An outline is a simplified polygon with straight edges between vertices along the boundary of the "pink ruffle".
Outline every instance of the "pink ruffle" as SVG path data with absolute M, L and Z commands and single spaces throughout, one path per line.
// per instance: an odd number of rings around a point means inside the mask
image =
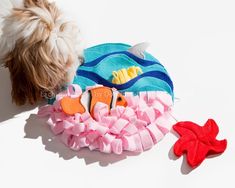
M 93 118 L 88 111 L 83 114 L 76 114 L 73 116 L 66 115 L 61 109 L 59 101 L 65 96 L 77 97 L 82 94 L 80 87 L 77 85 L 71 85 L 67 90 L 57 95 L 55 103 L 52 105 L 47 105 L 39 109 L 38 115 L 41 117 L 49 116 L 47 123 L 55 135 L 60 135 L 63 142 L 69 147 L 74 150 L 78 150 L 81 148 L 87 147 L 91 150 L 98 150 L 105 153 L 111 153 L 120 154 L 124 151 L 140 152 L 152 148 L 154 144 L 158 143 L 171 128 L 171 124 L 169 120 L 168 112 L 170 111 L 173 104 L 170 95 L 164 92 L 157 91 L 151 92 L 142 92 L 137 96 L 135 96 L 131 93 L 126 93 L 125 97 L 128 103 L 127 107 L 118 106 L 109 111 L 107 105 L 99 102 L 95 105 L 94 118 Z

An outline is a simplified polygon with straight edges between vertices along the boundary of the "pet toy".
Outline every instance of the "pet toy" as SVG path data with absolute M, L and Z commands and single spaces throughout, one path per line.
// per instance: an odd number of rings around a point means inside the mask
M 122 93 L 127 92 L 133 92 L 135 95 L 142 91 L 165 91 L 174 98 L 173 93 L 173 83 L 169 75 L 163 65 L 155 58 L 150 54 L 144 51 L 147 47 L 146 43 L 142 43 L 131 47 L 130 45 L 118 43 L 106 43 L 89 48 L 84 51 L 85 60 L 84 64 L 80 66 L 74 79 L 73 83 L 79 85 L 85 92 L 86 87 L 94 85 L 99 84 L 112 88 L 115 88 Z M 115 84 L 111 82 L 113 78 L 112 73 L 114 71 L 123 69 L 127 69 L 132 66 L 136 66 L 140 68 L 143 73 L 125 83 L 121 84 Z
M 122 69 L 117 71 L 113 71 L 112 75 L 113 75 L 114 78 L 112 79 L 112 83 L 117 84 L 123 84 L 134 78 L 138 76 L 138 75 L 143 73 L 141 68 L 139 67 L 133 66 L 126 69 Z
M 97 87 L 86 91 L 78 97 L 74 98 L 68 96 L 61 99 L 60 103 L 63 111 L 64 112 L 69 115 L 74 115 L 77 113 L 84 114 L 87 110 L 93 117 L 94 111 L 94 107 L 98 101 L 108 105 L 109 110 L 114 107 L 117 106 L 127 106 L 127 102 L 122 94 L 118 93 L 118 91 L 107 87 Z
M 72 98 L 76 99 L 83 94 L 81 88 L 77 85 L 72 85 L 68 87 L 67 91 L 58 94 L 54 103 L 50 105 L 40 108 L 38 115 L 43 117 L 45 116 L 49 116 L 47 123 L 48 123 L 55 135 L 60 136 L 65 145 L 74 150 L 79 150 L 84 147 L 106 153 L 122 154 L 124 150 L 139 153 L 151 148 L 163 138 L 165 134 L 169 132 L 171 125 L 168 119 L 168 114 L 169 110 L 173 104 L 171 96 L 165 92 L 160 91 L 144 92 L 134 96 L 133 93 L 125 93 L 125 98 L 128 106 L 118 105 L 110 109 L 109 104 L 102 103 L 98 101 L 94 102 L 93 114 L 88 111 L 84 111 L 84 113 L 76 113 L 72 115 L 69 115 L 64 112 L 63 100 L 68 98 Z M 87 89 L 84 93 L 97 89 L 105 89 L 99 85 L 98 87 L 95 86 Z M 106 90 L 110 90 L 107 87 Z
M 170 118 L 169 113 L 173 104 L 173 84 L 166 70 L 160 62 L 151 55 L 145 51 L 147 44 L 145 43 L 139 44 L 132 47 L 125 44 L 112 44 L 104 44 L 89 48 L 85 50 L 85 63 L 78 69 L 72 85 L 68 87 L 66 91 L 59 93 L 52 104 L 40 109 L 39 116 L 49 116 L 48 123 L 55 134 L 60 135 L 64 143 L 72 149 L 77 150 L 84 147 L 87 147 L 92 150 L 96 149 L 102 152 L 120 154 L 124 151 L 141 152 L 151 148 L 154 144 L 158 143 L 171 128 Z M 117 70 L 117 77 L 124 73 L 129 73 L 127 82 L 112 83 L 113 77 L 112 73 Z
M 174 151 L 175 155 L 179 157 L 184 153 L 186 153 L 187 157 L 187 161 L 190 166 L 192 167 L 196 167 L 201 164 L 204 159 L 209 155 L 215 154 L 219 154 L 224 152 L 226 148 L 227 144 L 227 140 L 222 140 L 220 141 L 216 139 L 217 133 L 218 135 L 219 130 L 218 126 L 214 120 L 210 119 L 205 123 L 206 124 L 202 127 L 192 122 L 187 121 L 183 122 L 179 122 L 173 126 L 173 128 L 180 136 L 179 140 L 174 144 Z
M 72 85 L 67 88 L 67 90 L 58 94 L 53 104 L 43 107 L 39 110 L 39 116 L 49 116 L 48 123 L 55 135 L 59 135 L 64 143 L 73 150 L 79 150 L 87 146 L 90 150 L 98 150 L 105 153 L 111 153 L 120 154 L 124 151 L 141 152 L 152 148 L 154 144 L 158 143 L 171 128 L 171 111 L 174 101 L 173 83 L 163 65 L 155 58 L 150 54 L 145 51 L 147 44 L 145 43 L 139 44 L 132 47 L 125 44 L 119 44 L 112 43 L 108 44 L 104 44 L 89 48 L 85 50 L 85 63 L 78 69 Z M 174 130 L 181 136 L 174 146 L 174 151 L 175 155 L 180 156 L 186 152 L 188 162 L 190 166 L 195 167 L 199 165 L 204 159 L 208 155 L 212 153 L 222 153 L 225 149 L 227 144 L 226 140 L 219 141 L 215 138 L 218 133 L 218 126 L 213 120 L 209 120 L 203 127 L 191 122 L 179 122 L 173 126 Z

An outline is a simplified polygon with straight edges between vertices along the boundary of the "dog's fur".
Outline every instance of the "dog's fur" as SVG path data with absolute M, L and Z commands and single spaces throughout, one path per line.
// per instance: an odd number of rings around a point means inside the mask
M 76 24 L 67 20 L 54 3 L 50 3 L 46 0 L 1 0 L 0 7 L 4 8 L 4 12 L 0 10 L 2 13 L 0 20 L 0 62 L 2 62 L 4 66 L 9 68 L 12 85 L 12 100 L 18 105 L 22 105 L 28 102 L 34 104 L 43 98 L 42 93 L 55 93 L 68 83 L 72 82 L 76 69 L 81 64 L 80 60 L 83 54 L 82 48 L 80 44 L 79 31 Z

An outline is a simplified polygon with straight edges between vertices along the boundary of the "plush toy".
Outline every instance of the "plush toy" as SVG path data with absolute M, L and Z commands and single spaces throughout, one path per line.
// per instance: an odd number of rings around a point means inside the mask
M 63 112 L 69 115 L 74 115 L 77 113 L 84 114 L 82 113 L 89 112 L 93 117 L 94 113 L 94 107 L 98 101 L 107 105 L 109 109 L 114 107 L 117 106 L 122 106 L 126 107 L 127 103 L 123 95 L 118 92 L 117 90 L 106 87 L 99 87 L 99 86 L 95 88 L 92 88 L 88 90 L 79 96 L 75 98 L 69 97 L 69 96 L 62 98 L 60 102 Z
M 171 125 L 168 113 L 173 104 L 171 96 L 165 92 L 160 91 L 140 92 L 139 95 L 133 95 L 133 93 L 125 93 L 122 100 L 118 100 L 114 106 L 110 109 L 110 99 L 112 95 L 112 90 L 106 87 L 96 86 L 89 88 L 82 93 L 81 88 L 77 85 L 72 85 L 68 87 L 67 91 L 58 94 L 55 101 L 52 105 L 45 106 L 41 108 L 38 114 L 40 117 L 49 116 L 47 123 L 51 128 L 54 134 L 60 136 L 65 145 L 74 150 L 79 150 L 84 147 L 106 153 L 111 153 L 120 154 L 124 151 L 129 151 L 139 153 L 149 149 L 159 142 L 170 129 Z M 101 95 L 87 106 L 92 106 L 92 112 L 84 109 L 79 100 L 80 99 L 86 101 L 83 97 L 89 91 L 94 93 L 90 95 Z M 106 99 L 104 93 L 108 95 Z
M 132 66 L 127 69 L 122 69 L 117 71 L 113 71 L 112 75 L 113 75 L 112 83 L 117 84 L 123 84 L 138 76 L 138 75 L 143 73 L 142 69 L 141 68 L 136 66 Z
M 87 86 L 91 86 L 93 85 L 100 84 L 111 88 L 115 88 L 122 93 L 127 92 L 133 92 L 135 95 L 142 91 L 164 91 L 168 93 L 174 100 L 173 83 L 169 75 L 163 65 L 155 58 L 150 54 L 145 51 L 147 46 L 145 42 L 131 47 L 130 45 L 118 43 L 106 43 L 86 49 L 84 53 L 85 57 L 85 61 L 83 65 L 78 68 L 77 73 L 74 79 L 73 83 L 79 85 L 84 92 Z M 127 69 L 134 66 L 143 71 L 143 73 L 125 83 L 121 84 L 116 84 L 112 83 L 113 75 L 112 76 L 113 71 L 124 69 Z
M 84 147 L 87 147 L 92 150 L 96 149 L 102 152 L 120 154 L 124 151 L 141 152 L 151 148 L 154 144 L 158 143 L 171 128 L 170 118 L 169 113 L 173 104 L 174 95 L 173 92 L 173 84 L 166 70 L 158 60 L 145 51 L 148 44 L 144 43 L 133 46 L 117 43 L 112 43 L 108 44 L 104 44 L 89 48 L 85 50 L 85 63 L 78 69 L 72 85 L 65 90 L 58 94 L 52 104 L 41 108 L 39 112 L 40 116 L 49 116 L 48 123 L 55 134 L 60 135 L 64 143 L 72 149 L 77 150 Z
M 173 126 L 173 128 L 180 136 L 179 140 L 174 144 L 174 151 L 175 155 L 179 157 L 185 153 L 187 156 L 187 160 L 188 164 L 192 167 L 196 167 L 201 164 L 206 157 L 213 154 L 220 154 L 224 152 L 227 146 L 227 141 L 226 139 L 222 140 L 217 140 L 216 137 L 219 131 L 218 125 L 216 123 L 213 119 L 209 119 L 205 124 L 204 126 L 200 126 L 195 123 L 188 121 L 183 122 L 179 122 Z
M 104 44 L 89 48 L 85 50 L 85 61 L 83 65 L 79 67 L 73 82 L 66 90 L 58 94 L 52 104 L 41 108 L 39 112 L 39 116 L 49 116 L 48 123 L 55 135 L 60 135 L 63 142 L 71 149 L 76 150 L 86 147 L 92 150 L 98 150 L 105 153 L 111 153 L 120 154 L 124 151 L 141 152 L 149 149 L 159 142 L 171 128 L 171 111 L 174 101 L 173 83 L 163 65 L 155 58 L 150 54 L 145 51 L 147 46 L 146 42 L 132 47 L 125 44 L 119 44 L 111 43 L 109 44 Z M 202 128 L 193 122 L 179 122 L 173 126 L 174 130 L 181 136 L 174 146 L 174 151 L 175 155 L 180 156 L 185 153 L 190 166 L 196 167 L 204 160 L 207 155 L 221 153 L 226 149 L 227 144 L 226 140 L 219 141 L 215 138 L 218 133 L 218 126 L 213 120 L 209 120 Z
M 119 92 L 123 93 L 127 92 L 131 92 L 136 95 L 140 92 L 145 91 L 163 91 L 168 93 L 174 101 L 174 88 L 173 83 L 168 73 L 162 64 L 154 57 L 150 54 L 145 51 L 147 47 L 147 43 L 141 43 L 134 46 L 133 47 L 127 44 L 119 43 L 107 43 L 98 45 L 84 50 L 84 64 L 80 66 L 74 78 L 73 83 L 79 85 L 82 89 L 82 91 L 85 91 L 87 87 L 92 86 L 99 84 L 108 87 L 112 88 L 116 88 Z M 123 83 L 112 83 L 113 79 L 113 72 L 117 70 L 123 70 L 123 69 L 127 70 L 131 78 L 126 79 Z M 48 100 L 48 104 L 53 104 L 54 98 Z M 117 76 L 120 78 L 121 73 Z

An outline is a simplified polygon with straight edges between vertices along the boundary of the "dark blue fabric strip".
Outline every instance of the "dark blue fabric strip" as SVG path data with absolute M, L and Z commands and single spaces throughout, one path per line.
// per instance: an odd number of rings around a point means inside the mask
M 119 90 L 123 90 L 128 88 L 135 84 L 138 80 L 144 77 L 152 77 L 165 81 L 170 87 L 172 91 L 172 93 L 174 89 L 172 80 L 170 78 L 168 75 L 160 71 L 151 71 L 144 73 L 133 79 L 124 84 L 114 84 L 103 78 L 99 75 L 93 72 L 82 70 L 78 69 L 77 71 L 77 75 L 80 76 L 87 78 L 97 83 L 97 84 L 101 84 L 106 86 L 109 87 L 113 87 Z
M 135 61 L 140 65 L 144 66 L 145 67 L 157 64 L 163 67 L 165 67 L 162 64 L 156 61 L 145 60 L 138 57 L 127 51 L 121 51 L 117 52 L 113 52 L 102 56 L 94 60 L 89 62 L 85 62 L 82 66 L 88 67 L 92 67 L 97 65 L 99 63 L 104 59 L 109 56 L 119 54 L 123 54 L 127 56 Z

